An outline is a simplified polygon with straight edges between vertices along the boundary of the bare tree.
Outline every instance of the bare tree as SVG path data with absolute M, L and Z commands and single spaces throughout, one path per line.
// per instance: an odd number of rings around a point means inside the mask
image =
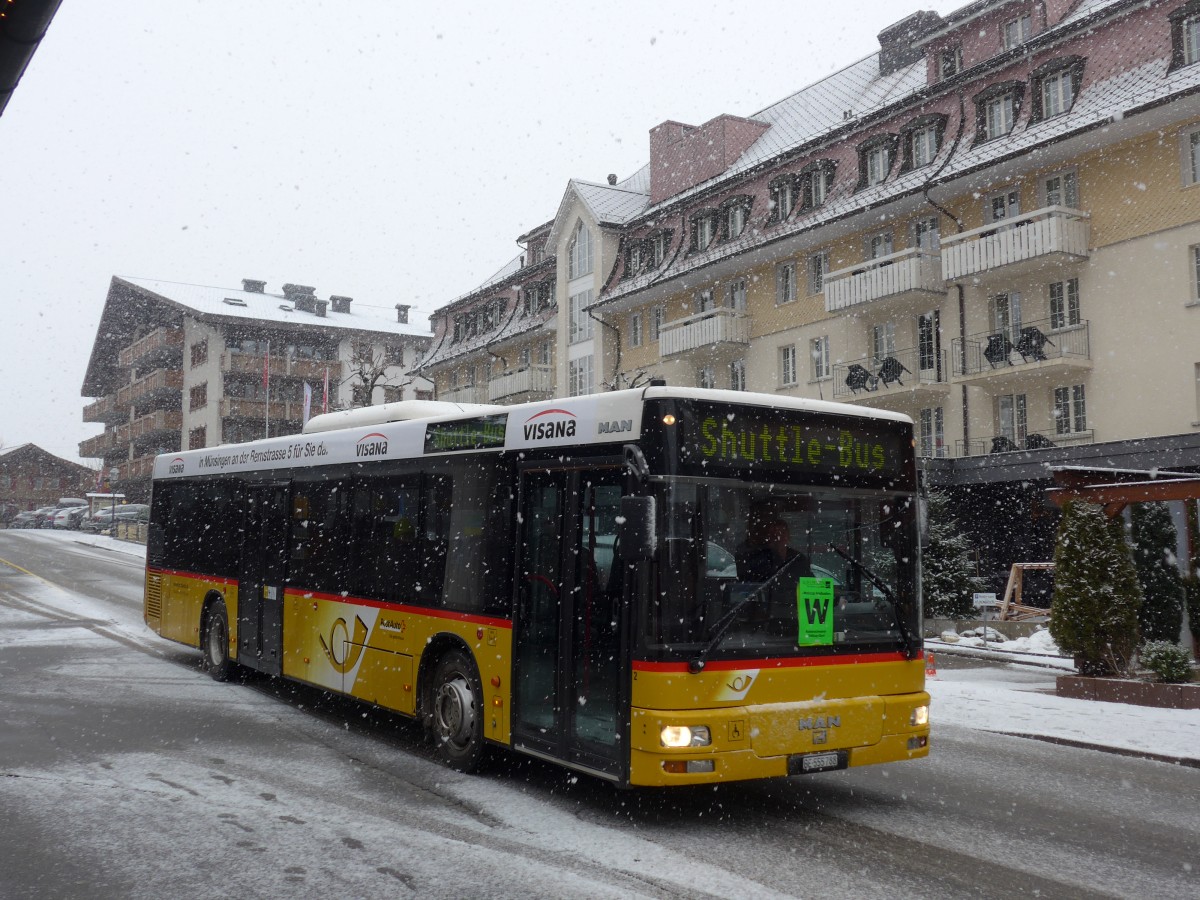
M 387 374 L 390 367 L 386 348 L 377 353 L 369 342 L 359 342 L 354 345 L 349 374 L 340 384 L 350 386 L 351 396 L 350 406 L 354 408 L 371 406 L 375 388 L 381 385 L 396 386 L 395 377 Z

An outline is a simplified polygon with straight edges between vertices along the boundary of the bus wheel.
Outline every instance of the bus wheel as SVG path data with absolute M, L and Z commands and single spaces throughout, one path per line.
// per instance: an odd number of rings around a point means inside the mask
M 227 681 L 232 673 L 233 665 L 229 655 L 229 630 L 227 610 L 224 601 L 218 598 L 209 606 L 205 617 L 201 642 L 205 668 L 214 680 L 222 682 Z
M 444 654 L 439 660 L 434 670 L 431 699 L 431 728 L 437 754 L 451 768 L 464 772 L 474 771 L 481 762 L 484 749 L 482 687 L 475 667 L 469 656 L 460 650 L 454 649 Z

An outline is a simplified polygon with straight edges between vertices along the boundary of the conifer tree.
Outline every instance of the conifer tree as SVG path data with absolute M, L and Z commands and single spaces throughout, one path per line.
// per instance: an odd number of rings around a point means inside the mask
M 948 496 L 940 491 L 930 490 L 927 497 L 927 533 L 922 555 L 922 589 L 926 616 L 937 618 L 967 618 L 973 614 L 972 594 L 981 588 L 981 580 L 973 574 L 967 538 L 951 511 Z
M 1079 674 L 1097 676 L 1125 673 L 1138 643 L 1138 610 L 1141 604 L 1141 591 L 1120 520 L 1109 522 L 1099 506 L 1071 501 L 1064 509 L 1055 547 L 1055 588 L 1051 607 L 1050 632 L 1059 647 L 1075 656 Z
M 1178 642 L 1182 625 L 1182 582 L 1176 563 L 1177 534 L 1168 507 L 1162 503 L 1144 503 L 1131 506 L 1131 537 L 1134 563 L 1143 594 L 1143 602 L 1138 615 L 1142 640 Z

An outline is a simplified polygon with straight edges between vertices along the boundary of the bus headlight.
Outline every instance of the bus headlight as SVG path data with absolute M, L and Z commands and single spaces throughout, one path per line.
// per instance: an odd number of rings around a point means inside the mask
M 707 746 L 711 744 L 710 728 L 704 725 L 692 726 L 684 726 L 668 725 L 663 727 L 660 736 L 663 747 L 672 748 L 682 748 Z
M 912 710 L 910 718 L 910 726 L 916 727 L 928 725 L 928 706 L 918 706 Z

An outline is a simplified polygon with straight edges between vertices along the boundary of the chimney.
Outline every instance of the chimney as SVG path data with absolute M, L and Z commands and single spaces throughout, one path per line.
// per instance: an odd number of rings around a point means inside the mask
M 331 295 L 330 302 L 332 305 L 332 311 L 336 313 L 350 313 L 350 305 L 353 301 L 353 298 L 345 296 L 335 296 Z
M 925 57 L 924 49 L 915 48 L 911 45 L 943 25 L 942 17 L 933 11 L 919 11 L 886 28 L 877 35 L 880 45 L 879 68 L 880 76 L 888 75 Z
M 315 287 L 291 284 L 283 284 L 283 291 L 285 299 L 291 302 L 296 310 L 317 314 Z
M 397 321 L 401 324 L 409 324 L 409 311 L 411 307 L 410 305 L 402 304 L 396 304 L 395 307 L 397 311 Z
M 616 184 L 618 179 L 616 174 L 609 174 L 607 177 L 608 184 L 611 186 Z
M 326 313 L 328 301 L 318 299 L 316 302 L 316 315 L 323 318 L 326 317 Z
M 242 279 L 243 291 L 253 293 L 264 293 L 266 281 Z

